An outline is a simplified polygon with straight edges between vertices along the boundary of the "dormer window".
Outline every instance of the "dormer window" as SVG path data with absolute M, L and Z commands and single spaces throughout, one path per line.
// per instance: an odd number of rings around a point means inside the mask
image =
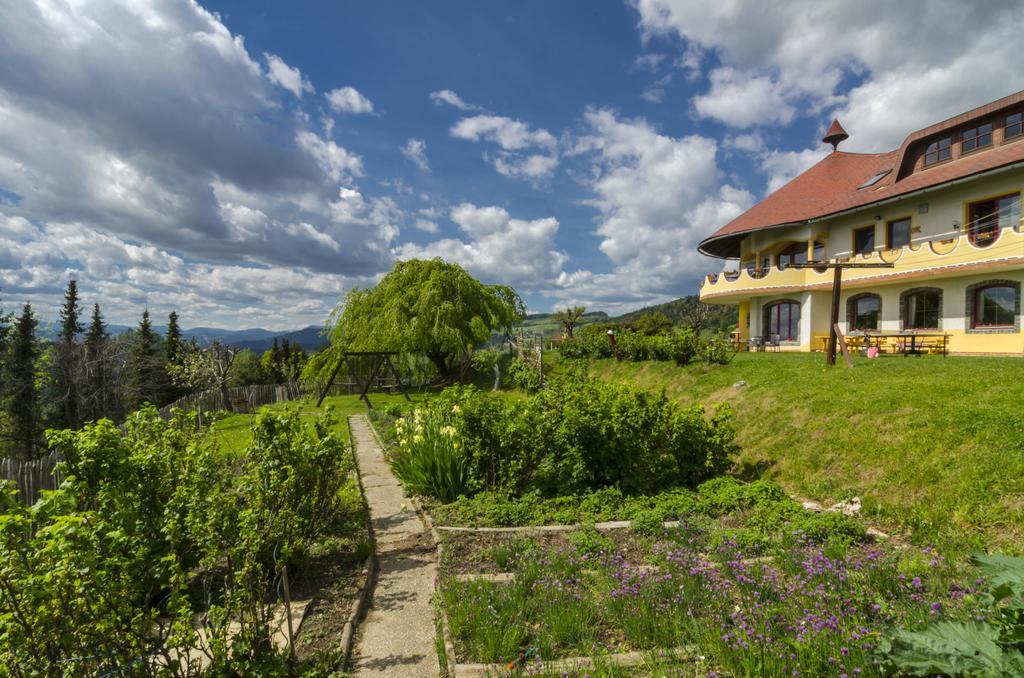
M 925 165 L 931 165 L 951 158 L 952 137 L 946 137 L 937 140 L 929 144 L 926 149 L 925 156 Z
M 992 131 L 993 127 L 992 123 L 987 123 L 964 131 L 962 135 L 962 152 L 966 153 L 976 149 L 985 147 L 991 145 L 992 141 Z
M 1004 139 L 1009 139 L 1013 137 L 1020 136 L 1024 131 L 1024 112 L 1017 112 L 1006 117 L 1004 127 Z

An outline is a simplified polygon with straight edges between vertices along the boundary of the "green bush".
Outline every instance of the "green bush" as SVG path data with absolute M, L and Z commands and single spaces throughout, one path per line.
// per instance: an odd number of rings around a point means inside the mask
M 704 361 L 710 364 L 719 364 L 724 365 L 729 363 L 734 353 L 734 351 L 727 337 L 721 334 L 717 334 L 704 342 L 700 349 L 701 357 Z
M 300 425 L 297 413 L 258 415 L 247 450 L 225 452 L 199 429 L 195 416 L 179 413 L 166 422 L 150 407 L 130 416 L 123 433 L 106 419 L 79 430 L 48 432 L 49 444 L 64 455 L 65 482 L 30 508 L 16 502 L 9 484 L 0 494 L 0 619 L 0 666 L 18 669 L 23 675 L 91 675 L 134 674 L 153 657 L 184 656 L 199 643 L 191 622 L 195 615 L 205 615 L 212 674 L 281 673 L 285 661 L 270 646 L 267 624 L 281 566 L 293 564 L 343 510 L 341 488 L 350 482 L 351 458 L 342 440 L 328 431 L 330 422 L 324 418 L 311 428 Z
M 433 497 L 450 502 L 469 492 L 472 486 L 469 466 L 464 451 L 460 450 L 455 428 L 450 425 L 458 406 L 453 410 L 446 411 L 440 408 L 416 409 L 409 420 L 401 419 L 396 422 L 397 445 L 391 454 L 391 464 L 395 474 L 412 493 Z
M 541 377 L 537 366 L 517 357 L 510 364 L 508 370 L 508 377 L 512 385 L 529 393 L 535 392 L 542 386 Z
M 663 394 L 654 395 L 626 386 L 573 375 L 550 380 L 549 387 L 526 399 L 511 399 L 465 387 L 448 389 L 432 404 L 438 413 L 454 413 L 450 420 L 463 447 L 461 454 L 469 466 L 467 487 L 474 490 L 493 490 L 512 497 L 536 490 L 541 496 L 582 495 L 599 488 L 616 487 L 626 494 L 651 493 L 677 485 L 696 484 L 725 470 L 734 447 L 731 411 L 725 406 L 709 419 L 699 406 L 684 408 Z
M 614 330 L 620 359 L 636 362 L 650 360 L 665 361 L 672 361 L 681 366 L 692 362 L 699 357 L 704 357 L 704 347 L 698 335 L 692 328 L 662 329 L 652 332 L 620 328 L 606 325 L 591 325 L 582 329 L 577 338 L 563 342 L 559 347 L 559 351 L 564 359 L 594 359 L 612 357 L 612 350 L 607 335 L 609 329 Z

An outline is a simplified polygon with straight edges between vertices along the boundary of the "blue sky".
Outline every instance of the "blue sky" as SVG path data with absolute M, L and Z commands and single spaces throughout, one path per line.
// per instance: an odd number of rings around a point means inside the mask
M 697 254 L 696 243 L 824 155 L 820 134 L 836 114 L 852 135 L 843 150 L 889 150 L 913 130 L 1024 87 L 1015 47 L 1024 16 L 1017 3 L 903 2 L 786 2 L 664 0 L 524 2 L 248 2 L 167 0 L 0 2 L 0 299 L 9 307 L 27 300 L 52 317 L 68 278 L 78 278 L 86 302 L 99 301 L 114 322 L 134 322 L 144 306 L 159 317 L 176 308 L 187 326 L 290 328 L 320 322 L 350 287 L 372 284 L 400 258 L 438 256 L 457 261 L 486 281 L 513 284 L 536 312 L 575 303 L 615 313 L 693 293 L 700 275 L 724 265 Z

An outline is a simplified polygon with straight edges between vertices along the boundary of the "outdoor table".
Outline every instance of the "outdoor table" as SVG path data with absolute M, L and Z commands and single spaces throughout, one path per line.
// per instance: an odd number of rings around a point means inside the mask
M 905 357 L 911 354 L 921 356 L 922 352 L 917 340 L 933 338 L 941 339 L 942 353 L 945 358 L 948 354 L 948 344 L 949 334 L 940 332 L 926 331 L 906 330 L 902 331 L 867 331 L 852 333 L 850 335 L 863 337 L 869 346 L 874 338 L 876 346 L 880 347 L 882 340 L 887 338 L 902 339 L 902 347 L 901 351 Z

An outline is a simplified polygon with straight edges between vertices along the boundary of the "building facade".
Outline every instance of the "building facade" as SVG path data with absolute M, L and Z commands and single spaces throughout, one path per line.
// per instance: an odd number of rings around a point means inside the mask
M 835 151 L 701 243 L 704 254 L 737 261 L 735 270 L 709 275 L 701 282 L 700 297 L 706 303 L 739 304 L 739 336 L 777 340 L 783 350 L 816 350 L 829 331 L 834 271 L 791 266 L 810 262 L 890 263 L 892 268 L 853 268 L 843 271 L 839 320 L 842 332 L 919 330 L 947 334 L 949 350 L 957 353 L 1024 354 L 1024 335 L 1021 331 L 1021 288 L 1024 283 L 1024 229 L 1021 218 L 1021 195 L 1024 188 L 1024 91 L 910 134 L 897 151 L 863 154 Z M 836 121 L 824 140 L 836 146 L 847 136 Z

